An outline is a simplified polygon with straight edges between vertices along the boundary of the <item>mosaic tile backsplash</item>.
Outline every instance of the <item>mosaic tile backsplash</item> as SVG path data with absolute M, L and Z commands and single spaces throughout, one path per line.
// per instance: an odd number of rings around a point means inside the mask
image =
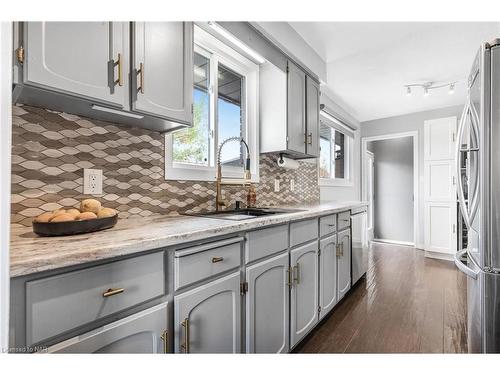
M 162 214 L 173 215 L 186 212 L 190 213 L 214 209 L 215 182 L 177 181 L 165 181 L 164 176 L 164 135 L 147 130 L 117 126 L 110 123 L 29 106 L 14 105 L 13 110 L 12 177 L 12 224 L 30 226 L 32 218 L 43 212 L 65 207 L 78 205 L 81 200 L 90 196 L 83 195 L 83 168 L 103 169 L 103 195 L 98 197 L 104 206 L 117 209 L 121 218 Z M 301 161 L 298 170 L 286 170 L 276 167 L 276 155 L 260 155 L 260 181 L 256 186 L 258 206 L 272 206 L 319 202 L 319 191 L 316 164 Z M 246 192 L 241 188 L 225 188 L 226 199 L 246 201 Z M 274 193 L 274 178 L 280 178 L 280 193 Z M 289 190 L 292 177 L 295 181 L 294 192 Z

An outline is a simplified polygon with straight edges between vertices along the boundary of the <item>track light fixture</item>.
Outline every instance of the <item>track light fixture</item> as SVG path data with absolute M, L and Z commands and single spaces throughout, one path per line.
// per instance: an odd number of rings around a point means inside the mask
M 430 95 L 430 91 L 436 89 L 442 88 L 445 87 L 449 87 L 448 93 L 450 94 L 454 94 L 455 90 L 455 86 L 458 81 L 455 81 L 446 83 L 440 84 L 438 84 L 434 82 L 429 82 L 413 84 L 403 85 L 406 89 L 406 95 L 411 97 L 412 93 L 412 88 L 415 87 L 422 88 L 423 90 L 423 96 L 426 97 Z

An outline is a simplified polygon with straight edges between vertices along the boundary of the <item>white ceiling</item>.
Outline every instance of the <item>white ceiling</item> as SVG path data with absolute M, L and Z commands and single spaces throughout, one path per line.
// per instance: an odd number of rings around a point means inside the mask
M 466 96 L 465 80 L 479 45 L 484 41 L 489 41 L 500 36 L 500 23 L 446 22 L 439 23 L 367 22 L 289 22 L 299 34 L 327 63 L 327 92 L 348 110 L 360 121 L 364 121 L 456 105 L 462 105 Z M 438 83 L 456 80 L 460 81 L 456 86 L 455 95 L 448 94 L 447 88 L 432 91 L 428 97 L 423 97 L 422 91 L 414 90 L 413 95 L 408 97 L 403 85 L 430 81 Z

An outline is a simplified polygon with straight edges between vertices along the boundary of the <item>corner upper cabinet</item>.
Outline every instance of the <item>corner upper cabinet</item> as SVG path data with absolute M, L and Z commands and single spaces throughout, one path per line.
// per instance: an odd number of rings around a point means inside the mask
M 132 80 L 132 101 L 131 105 L 133 111 L 155 116 L 190 125 L 192 121 L 193 69 L 193 22 L 134 22 L 132 29 L 132 47 L 133 57 Z
M 319 84 L 291 61 L 288 61 L 286 72 L 268 62 L 260 66 L 260 101 L 259 105 L 260 111 L 260 152 L 265 153 L 283 153 L 295 159 L 319 157 Z
M 129 63 L 129 22 L 24 22 L 22 29 L 21 45 L 24 50 L 23 74 L 22 79 L 23 83 L 72 95 L 82 96 L 99 102 L 126 109 L 129 105 L 128 75 Z

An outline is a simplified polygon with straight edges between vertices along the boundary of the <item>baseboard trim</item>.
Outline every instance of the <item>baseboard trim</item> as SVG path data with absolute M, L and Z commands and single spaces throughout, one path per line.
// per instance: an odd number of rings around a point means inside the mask
M 412 242 L 398 241 L 394 240 L 382 239 L 373 239 L 372 241 L 376 242 L 392 244 L 406 246 L 415 247 L 415 244 Z
M 435 259 L 450 261 L 454 261 L 454 257 L 453 254 L 436 252 L 430 251 L 425 250 L 425 257 Z

